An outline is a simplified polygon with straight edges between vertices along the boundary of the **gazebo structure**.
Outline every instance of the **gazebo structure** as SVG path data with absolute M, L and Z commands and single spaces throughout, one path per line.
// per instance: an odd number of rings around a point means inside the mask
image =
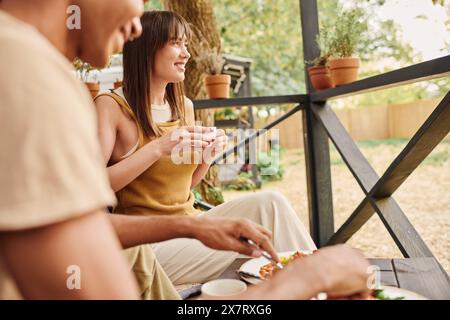
M 223 100 L 198 100 L 194 102 L 195 109 L 248 106 L 257 106 L 271 104 L 297 104 L 294 108 L 260 130 L 272 128 L 297 112 L 301 112 L 303 116 L 303 131 L 296 133 L 304 136 L 310 223 L 310 232 L 318 247 L 346 242 L 354 234 L 376 213 L 381 220 L 403 255 L 406 259 L 384 259 L 372 260 L 380 269 L 382 282 L 388 284 L 413 290 L 430 298 L 441 299 L 450 299 L 450 284 L 449 277 L 408 219 L 393 196 L 395 192 L 409 176 L 445 137 L 450 132 L 450 91 L 446 95 L 381 177 L 375 171 L 363 155 L 336 115 L 327 103 L 328 99 L 338 98 L 441 77 L 450 76 L 450 55 L 363 79 L 346 85 L 315 92 L 308 80 L 306 94 L 257 97 L 241 97 Z M 334 230 L 329 145 L 330 138 L 361 188 L 365 195 L 348 219 L 338 230 Z M 312 60 L 320 54 L 315 40 L 318 32 L 318 13 L 316 0 L 300 0 L 300 4 L 304 59 Z M 261 130 L 224 153 L 224 158 L 260 135 Z M 223 156 L 215 160 L 217 164 Z

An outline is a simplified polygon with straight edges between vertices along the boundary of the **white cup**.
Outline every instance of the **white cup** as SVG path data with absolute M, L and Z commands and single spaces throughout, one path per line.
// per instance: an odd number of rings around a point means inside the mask
M 211 141 L 215 139 L 217 134 L 217 132 L 216 127 L 212 127 L 212 131 L 210 132 L 205 133 L 202 138 L 206 141 Z
M 222 296 L 230 296 L 238 294 L 243 292 L 247 290 L 247 285 L 243 281 L 232 279 L 216 279 L 218 280 L 213 280 L 206 283 L 202 285 L 201 290 L 203 296 L 217 297 Z

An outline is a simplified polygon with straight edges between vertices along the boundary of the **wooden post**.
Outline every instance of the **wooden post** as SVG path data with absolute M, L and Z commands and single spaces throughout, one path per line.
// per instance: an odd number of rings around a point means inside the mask
M 325 245 L 334 232 L 334 226 L 332 192 L 330 167 L 329 144 L 327 133 L 312 112 L 311 107 L 312 103 L 308 96 L 313 92 L 305 64 L 305 78 L 308 97 L 303 114 L 303 130 L 307 183 L 310 224 L 310 232 L 313 239 L 318 247 Z M 318 22 L 318 13 L 316 0 L 300 0 L 300 6 L 304 59 L 305 61 L 312 60 L 320 54 L 315 40 L 319 31 Z

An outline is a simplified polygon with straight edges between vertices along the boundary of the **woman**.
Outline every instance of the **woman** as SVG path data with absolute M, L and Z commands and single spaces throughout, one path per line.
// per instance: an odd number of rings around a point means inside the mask
M 184 145 L 214 156 L 226 147 L 227 140 L 223 130 L 217 130 L 214 141 L 214 129 L 194 126 L 194 114 L 192 102 L 183 95 L 182 85 L 186 64 L 190 57 L 187 46 L 190 33 L 189 26 L 183 18 L 175 13 L 166 11 L 151 11 L 142 16 L 143 35 L 138 39 L 125 45 L 123 56 L 124 75 L 123 88 L 97 97 L 96 102 L 98 114 L 100 140 L 112 187 L 116 193 L 118 202 L 114 212 L 136 215 L 161 214 L 200 214 L 193 207 L 194 198 L 190 189 L 199 183 L 209 168 L 209 161 L 198 164 L 179 164 L 169 155 L 180 140 L 172 141 L 171 136 L 176 130 L 184 136 Z M 230 201 L 204 213 L 209 216 L 247 217 L 272 231 L 274 247 L 279 251 L 302 249 L 311 251 L 315 246 L 308 233 L 292 208 L 283 196 L 274 192 L 261 192 Z M 188 239 L 177 239 L 152 245 L 154 253 L 174 284 L 203 282 L 217 277 L 238 257 L 237 253 L 211 250 L 196 240 Z

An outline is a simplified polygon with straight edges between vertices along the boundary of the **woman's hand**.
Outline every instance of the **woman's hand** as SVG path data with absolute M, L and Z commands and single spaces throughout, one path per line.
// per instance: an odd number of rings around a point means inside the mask
M 219 130 L 216 130 L 216 134 L 215 139 L 203 148 L 203 161 L 206 163 L 211 164 L 217 156 L 218 156 L 224 152 L 227 146 L 228 142 L 228 138 L 225 133 L 225 131 L 221 129 L 217 129 Z
M 196 126 L 185 126 L 174 130 L 152 141 L 153 147 L 155 146 L 162 156 L 172 155 L 175 150 L 184 151 L 201 150 L 206 147 L 207 147 L 208 143 L 212 141 L 212 139 L 207 139 L 206 134 L 212 130 L 208 127 Z

